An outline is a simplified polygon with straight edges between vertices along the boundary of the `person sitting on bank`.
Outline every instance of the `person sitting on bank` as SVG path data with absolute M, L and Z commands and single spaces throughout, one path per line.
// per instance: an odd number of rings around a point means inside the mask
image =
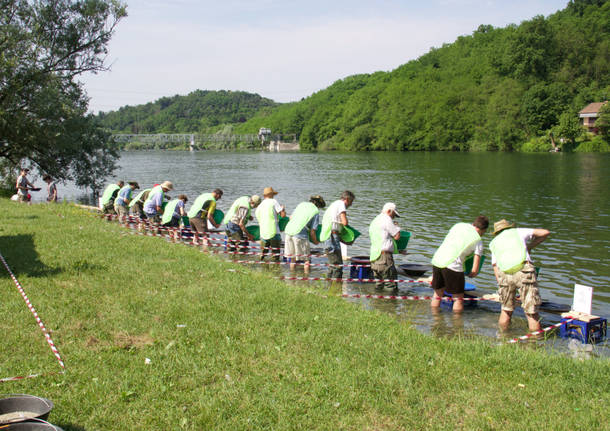
M 265 187 L 263 193 L 264 199 L 256 210 L 255 214 L 259 224 L 260 230 L 260 245 L 261 249 L 260 260 L 264 260 L 267 249 L 271 253 L 273 261 L 279 261 L 280 256 L 281 238 L 279 223 L 279 217 L 286 217 L 285 207 L 277 202 L 274 198 L 278 193 L 271 187 Z
M 52 202 L 56 203 L 58 201 L 57 188 L 56 182 L 51 179 L 53 178 L 49 175 L 47 174 L 43 176 L 43 182 L 44 180 L 47 184 L 47 202 Z
M 343 264 L 340 235 L 343 227 L 348 225 L 347 210 L 353 203 L 355 196 L 352 192 L 346 190 L 341 195 L 340 199 L 332 203 L 326 211 L 322 220 L 322 228 L 319 240 L 321 242 L 325 242 L 325 251 L 326 251 L 329 265 L 328 278 L 334 278 L 341 279 L 343 274 Z
M 394 222 L 394 218 L 400 217 L 397 211 L 395 203 L 386 203 L 383 207 L 381 212 L 371 223 L 369 227 L 369 236 L 371 241 L 370 254 L 371 269 L 375 278 L 379 280 L 396 280 L 398 276 L 393 257 L 393 253 L 398 251 L 395 248 L 395 241 L 400 240 L 400 227 Z M 385 288 L 389 288 L 398 291 L 398 284 L 394 281 L 376 281 L 376 289 L 381 290 Z
M 183 194 L 179 194 L 177 199 L 170 200 L 165 207 L 164 210 L 161 222 L 163 226 L 176 228 L 180 227 L 181 218 L 187 215 L 185 209 L 185 205 L 188 200 L 187 196 Z
M 161 215 L 163 212 L 163 202 L 165 197 L 165 193 L 173 189 L 173 184 L 169 181 L 166 181 L 152 188 L 143 206 L 144 212 L 152 224 L 159 224 L 161 220 Z
M 188 212 L 189 221 L 193 235 L 193 245 L 199 245 L 199 236 L 202 236 L 202 245 L 207 245 L 208 222 L 217 229 L 221 225 L 214 220 L 214 213 L 216 209 L 216 202 L 221 199 L 223 192 L 221 189 L 216 189 L 211 193 L 203 193 L 197 197 Z
M 114 202 L 118 193 L 123 186 L 124 188 L 124 181 L 121 180 L 114 184 L 109 184 L 105 189 L 102 195 L 101 200 L 101 205 L 103 214 L 116 214 L 114 207 Z
M 489 245 L 492 253 L 492 265 L 498 285 L 498 292 L 501 304 L 501 312 L 499 320 L 499 325 L 502 330 L 507 330 L 516 304 L 516 293 L 518 288 L 522 308 L 527 318 L 529 328 L 531 332 L 542 330 L 539 320 L 538 310 L 542 301 L 538 289 L 536 271 L 530 255 L 530 251 L 545 240 L 551 234 L 547 229 L 515 228 L 515 224 L 502 219 L 494 224 L 494 238 Z
M 290 269 L 294 270 L 297 262 L 304 262 L 304 272 L 308 273 L 310 269 L 311 258 L 310 241 L 315 244 L 319 244 L 316 231 L 320 223 L 319 211 L 326 206 L 324 199 L 319 195 L 310 196 L 309 202 L 302 202 L 295 208 L 285 229 L 285 245 L 284 256 L 290 259 Z
M 142 219 L 146 218 L 143 208 L 144 204 L 146 201 L 152 189 L 153 188 L 148 188 L 139 192 L 130 202 L 128 206 L 132 214 Z
M 247 223 L 252 219 L 251 210 L 258 207 L 262 201 L 258 195 L 252 195 L 251 197 L 243 196 L 235 200 L 230 208 L 223 221 L 226 227 L 226 234 L 228 238 L 227 250 L 231 252 L 235 251 L 237 244 L 242 244 L 245 239 L 252 242 L 253 237 L 246 228 Z M 240 251 L 246 250 L 244 247 L 240 247 Z
M 432 259 L 433 273 L 431 286 L 434 291 L 431 307 L 438 308 L 445 292 L 453 296 L 453 312 L 463 312 L 463 304 L 465 284 L 464 263 L 468 257 L 474 253 L 472 271 L 467 275 L 472 278 L 479 274 L 483 246 L 481 238 L 489 226 L 489 219 L 485 216 L 479 215 L 472 224 L 464 223 L 457 223 L 449 231 L 440 247 L 436 251 Z
M 117 215 L 123 219 L 128 215 L 129 211 L 129 205 L 132 199 L 132 195 L 134 190 L 139 189 L 139 185 L 136 181 L 131 181 L 120 189 L 114 202 L 114 209 Z
M 29 191 L 35 189 L 34 185 L 27 179 L 27 174 L 31 171 L 27 168 L 22 168 L 19 177 L 17 178 L 16 185 L 17 193 L 19 202 L 28 202 Z

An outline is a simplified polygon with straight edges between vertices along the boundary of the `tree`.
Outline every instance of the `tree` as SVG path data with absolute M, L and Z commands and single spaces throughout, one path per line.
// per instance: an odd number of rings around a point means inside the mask
M 558 136 L 567 140 L 568 144 L 562 145 L 562 150 L 573 150 L 576 146 L 576 139 L 583 134 L 583 129 L 577 115 L 569 111 L 562 114 L 559 119 L 559 124 L 553 128 L 552 132 L 556 136 Z
M 0 0 L 0 157 L 14 167 L 24 164 L 30 164 L 60 180 L 72 179 L 80 186 L 98 187 L 100 180 L 114 170 L 118 154 L 109 141 L 109 135 L 97 127 L 94 117 L 87 114 L 88 98 L 77 77 L 86 72 L 97 72 L 107 70 L 104 63 L 108 43 L 119 20 L 127 15 L 125 6 L 117 0 Z
M 602 138 L 610 145 L 610 103 L 606 102 L 602 107 L 599 112 L 599 116 L 595 123 L 595 127 L 598 128 L 600 134 Z

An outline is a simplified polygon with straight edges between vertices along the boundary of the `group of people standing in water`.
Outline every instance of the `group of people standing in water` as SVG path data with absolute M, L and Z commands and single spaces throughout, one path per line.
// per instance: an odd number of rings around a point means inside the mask
M 262 199 L 258 194 L 242 196 L 233 202 L 227 214 L 221 219 L 215 217 L 217 201 L 224 195 L 221 189 L 199 195 L 189 210 L 184 207 L 189 198 L 182 194 L 166 203 L 166 193 L 173 190 L 173 184 L 167 181 L 133 195 L 139 187 L 138 182 L 119 182 L 106 187 L 100 202 L 104 212 L 125 216 L 131 213 L 156 225 L 176 227 L 187 217 L 193 233 L 194 244 L 206 245 L 209 226 L 217 229 L 223 226 L 228 239 L 228 251 L 243 250 L 256 235 L 248 224 L 256 216 L 260 238 L 260 260 L 269 255 L 273 261 L 280 259 L 281 231 L 285 232 L 284 256 L 289 260 L 291 270 L 299 263 L 303 264 L 305 273 L 309 272 L 311 260 L 310 244 L 323 244 L 329 265 L 328 278 L 341 280 L 343 273 L 343 258 L 340 243 L 350 244 L 343 234 L 349 229 L 347 211 L 356 199 L 352 192 L 344 191 L 337 200 L 331 203 L 320 218 L 320 210 L 326 208 L 326 201 L 319 195 L 312 195 L 308 201 L 297 204 L 286 225 L 280 228 L 280 221 L 286 218 L 286 208 L 274 198 L 279 193 L 271 187 L 264 188 Z M 502 329 L 507 329 L 518 300 L 525 313 L 531 331 L 541 330 L 538 313 L 541 302 L 535 269 L 529 252 L 551 234 L 547 229 L 516 228 L 514 224 L 503 219 L 494 224 L 493 239 L 489 245 L 492 255 L 492 265 L 497 282 L 501 312 L 499 323 Z M 463 312 L 465 276 L 474 277 L 479 273 L 483 259 L 483 244 L 481 239 L 489 227 L 489 219 L 481 214 L 471 223 L 457 223 L 449 231 L 432 258 L 432 277 L 431 286 L 434 291 L 431 307 L 436 308 L 440 306 L 441 299 L 449 294 L 453 300 L 453 312 Z M 371 269 L 376 280 L 376 289 L 390 288 L 397 292 L 397 272 L 393 257 L 398 251 L 396 243 L 400 238 L 401 232 L 396 219 L 400 217 L 395 204 L 388 201 L 369 226 Z M 472 255 L 473 259 L 472 269 L 466 274 L 464 270 L 465 261 Z

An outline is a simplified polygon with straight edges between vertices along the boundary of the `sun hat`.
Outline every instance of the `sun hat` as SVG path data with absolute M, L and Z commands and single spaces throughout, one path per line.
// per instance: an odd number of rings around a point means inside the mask
M 173 190 L 173 186 L 172 182 L 168 181 L 164 181 L 161 185 L 162 188 L 165 188 L 169 190 Z
M 323 198 L 319 195 L 314 195 L 310 197 L 310 202 L 314 203 L 317 207 L 321 208 L 325 208 L 326 204 Z
M 389 210 L 392 210 L 394 213 L 396 217 L 400 217 L 399 213 L 396 210 L 396 205 L 393 203 L 386 203 L 383 207 L 382 212 L 384 213 Z
M 256 195 L 252 195 L 250 199 L 251 202 L 256 205 L 260 204 L 261 200 L 260 196 Z
M 503 230 L 515 227 L 515 223 L 510 224 L 507 220 L 503 219 L 499 221 L 494 223 L 494 230 L 493 234 L 494 236 L 498 234 Z
M 278 194 L 277 190 L 276 192 L 272 187 L 265 187 L 263 193 L 264 197 L 265 196 L 271 195 L 274 196 Z

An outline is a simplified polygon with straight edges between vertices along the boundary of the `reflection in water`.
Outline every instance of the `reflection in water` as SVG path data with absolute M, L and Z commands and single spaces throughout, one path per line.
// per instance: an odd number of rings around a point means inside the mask
M 517 226 L 546 228 L 552 232 L 550 238 L 534 250 L 533 257 L 537 265 L 542 266 L 539 282 L 543 300 L 571 304 L 575 282 L 595 287 L 593 313 L 610 317 L 610 201 L 608 197 L 610 154 L 414 153 L 348 153 L 304 154 L 243 152 L 235 153 L 209 152 L 123 152 L 116 179 L 136 180 L 144 187 L 166 180 L 173 180 L 177 193 L 187 194 L 190 198 L 219 186 L 225 193 L 218 207 L 225 211 L 236 198 L 246 194 L 261 193 L 264 187 L 272 186 L 281 193 L 275 198 L 287 207 L 288 213 L 312 194 L 321 194 L 328 203 L 334 201 L 345 188 L 355 193 L 356 200 L 348 212 L 349 223 L 365 234 L 348 250 L 351 256 L 368 254 L 368 224 L 386 202 L 395 202 L 401 215 L 400 225 L 413 233 L 408 249 L 409 256 L 398 256 L 396 263 L 427 263 L 449 229 L 455 222 L 472 220 L 481 213 L 487 215 L 492 223 L 503 218 L 517 222 Z M 372 300 L 361 303 L 394 314 L 429 332 L 433 321 L 427 302 L 419 304 Z M 464 312 L 460 335 L 475 333 L 495 338 L 497 334 L 497 312 L 492 304 L 480 306 Z M 494 292 L 497 286 L 490 265 L 486 262 L 480 275 L 472 281 L 479 291 Z M 431 294 L 427 287 L 400 283 L 401 294 Z M 372 286 L 354 283 L 342 286 L 342 291 L 358 293 L 375 293 Z M 526 325 L 517 318 L 508 334 L 517 337 L 527 332 Z M 61 195 L 73 200 L 82 193 L 68 185 L 60 189 Z M 311 277 L 321 277 L 326 271 L 325 267 L 312 267 Z M 285 268 L 269 265 L 268 271 L 290 275 Z M 558 315 L 543 315 L 545 322 L 556 323 Z M 453 322 L 446 315 L 445 331 L 452 332 Z M 488 234 L 482 238 L 487 249 L 492 235 Z M 313 262 L 326 262 L 316 257 Z

